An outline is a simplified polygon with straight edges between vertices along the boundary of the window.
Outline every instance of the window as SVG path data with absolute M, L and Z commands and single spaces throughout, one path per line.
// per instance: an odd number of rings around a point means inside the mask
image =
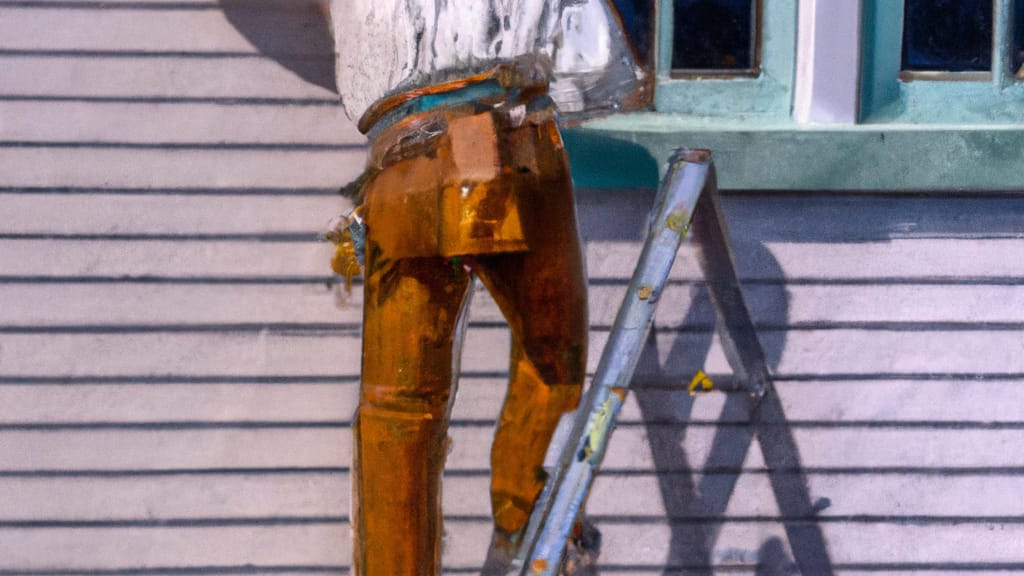
M 606 144 L 613 139 L 645 150 L 658 164 L 680 145 L 714 149 L 721 187 L 737 189 L 884 190 L 1021 190 L 1020 150 L 1024 147 L 1024 0 L 651 0 L 654 11 L 654 39 L 650 42 L 655 80 L 654 111 L 610 116 L 590 122 L 566 140 Z M 595 164 L 607 165 L 608 154 L 594 154 Z M 641 0 L 617 0 L 639 6 Z
M 975 72 L 990 73 L 992 62 L 993 28 L 993 0 L 907 0 L 905 5 L 902 46 L 902 78 L 913 79 L 918 72 L 950 75 Z M 983 75 L 979 79 L 987 78 Z
M 676 112 L 701 117 L 716 117 L 782 119 L 790 117 L 796 49 L 797 0 L 658 0 L 657 85 L 655 95 L 655 109 L 660 112 Z
M 758 2 L 751 0 L 674 0 L 672 57 L 671 64 L 672 73 L 674 77 L 696 76 L 718 73 L 724 75 L 757 75 L 758 35 Z
M 1020 104 L 1024 91 L 1019 72 L 1024 61 L 1022 18 L 1024 14 L 1024 0 L 864 0 L 864 55 L 862 73 L 862 121 L 872 123 L 902 123 L 1001 124 L 1021 121 L 1024 117 Z

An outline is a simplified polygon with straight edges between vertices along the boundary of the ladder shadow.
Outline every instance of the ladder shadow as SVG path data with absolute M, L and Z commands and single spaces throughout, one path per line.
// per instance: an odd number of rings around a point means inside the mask
M 723 523 L 723 518 L 754 439 L 758 439 L 793 556 L 789 558 L 782 542 L 777 539 L 766 540 L 756 554 L 758 576 L 773 576 L 796 573 L 830 575 L 833 571 L 825 539 L 818 523 L 813 521 L 816 510 L 810 496 L 796 443 L 777 394 L 771 388 L 756 406 L 743 391 L 729 391 L 718 421 L 747 424 L 718 427 L 705 463 L 692 462 L 684 447 L 688 427 L 684 425 L 645 425 L 664 505 L 671 525 L 669 549 L 663 574 L 712 574 L 713 554 Z M 702 367 L 712 342 L 712 333 L 682 333 L 674 340 L 663 364 L 659 360 L 655 327 L 646 345 L 637 370 L 635 394 L 644 422 L 653 423 L 665 412 L 664 388 L 668 381 L 674 379 L 678 390 L 671 403 L 673 419 L 685 423 L 693 412 L 695 398 L 686 393 L 681 375 L 692 374 Z M 714 315 L 707 288 L 698 285 L 683 323 L 684 327 L 704 323 Z M 769 367 L 775 369 L 785 346 L 784 332 L 760 335 Z M 788 313 L 788 297 L 783 285 L 767 296 L 772 300 L 772 324 L 785 325 Z M 764 245 L 757 243 L 758 258 L 781 273 L 778 264 Z M 644 387 L 644 381 L 658 384 Z

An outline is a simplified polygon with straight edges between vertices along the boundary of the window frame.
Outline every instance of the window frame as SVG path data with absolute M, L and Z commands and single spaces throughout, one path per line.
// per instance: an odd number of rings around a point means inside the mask
M 671 65 L 674 29 L 674 0 L 658 0 L 655 6 L 656 29 L 655 56 L 657 82 L 654 97 L 655 111 L 707 117 L 749 117 L 776 120 L 791 118 L 796 62 L 797 14 L 798 0 L 758 0 L 758 45 L 754 47 L 757 55 L 757 67 L 754 72 L 744 71 L 731 75 L 716 70 L 704 75 L 690 71 L 674 73 Z
M 675 24 L 674 3 L 679 0 L 674 0 L 671 4 L 673 8 L 673 13 L 670 17 L 672 26 L 673 44 L 668 54 L 669 62 L 669 77 L 677 80 L 713 78 L 755 78 L 761 74 L 762 46 L 762 24 L 764 0 L 752 0 L 753 12 L 755 19 L 752 23 L 752 28 L 749 40 L 752 44 L 752 64 L 751 68 L 729 69 L 718 69 L 676 68 L 671 66 L 671 62 L 674 58 L 674 39 Z
M 1011 27 L 999 24 L 996 44 L 1005 51 L 995 59 L 1003 71 L 994 80 L 981 82 L 899 81 L 902 58 L 902 9 L 893 11 L 893 0 L 796 0 L 784 5 L 776 0 L 764 0 L 763 9 L 766 16 L 782 5 L 790 15 L 788 43 L 780 41 L 771 17 L 762 22 L 765 52 L 760 79 L 670 79 L 671 18 L 657 18 L 656 67 L 656 111 L 638 111 L 596 118 L 564 133 L 573 165 L 590 167 L 573 176 L 581 186 L 656 186 L 657 176 L 644 166 L 660 166 L 680 146 L 713 149 L 720 185 L 724 189 L 764 190 L 957 191 L 1021 191 L 1024 139 L 1024 84 L 1010 74 Z M 997 22 L 1012 22 L 1009 0 L 998 0 Z M 774 99 L 765 94 L 765 78 L 788 85 Z M 859 12 L 836 18 L 835 5 L 841 2 Z M 607 152 L 612 142 L 635 153 Z M 881 19 L 880 7 L 899 14 Z M 657 0 L 662 16 L 669 0 Z M 994 103 L 1001 107 L 994 115 L 987 109 Z M 781 54 L 782 73 L 775 67 Z
M 910 72 L 902 70 L 902 50 L 905 4 L 888 0 L 863 0 L 863 19 L 860 121 L 867 124 L 899 123 L 914 124 L 996 124 L 1019 123 L 1024 120 L 1024 83 L 1015 78 L 1012 65 L 1014 0 L 993 0 L 993 50 L 991 71 L 978 73 Z

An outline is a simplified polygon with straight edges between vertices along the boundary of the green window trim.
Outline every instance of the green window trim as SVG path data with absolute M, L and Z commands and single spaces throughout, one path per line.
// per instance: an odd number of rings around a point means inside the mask
M 1024 122 L 1024 83 L 1017 81 L 1011 68 L 1013 0 L 994 0 L 994 16 L 993 67 L 990 74 L 950 76 L 945 79 L 901 79 L 901 47 L 903 30 L 904 4 L 893 0 L 863 0 L 861 122 L 873 124 L 963 124 L 967 125 L 1016 124 Z
M 576 184 L 582 187 L 609 188 L 653 188 L 674 148 L 682 146 L 710 149 L 714 156 L 721 188 L 734 190 L 987 191 L 1024 191 L 1024 125 L 978 126 L 938 125 L 817 125 L 728 123 L 699 126 L 680 117 L 655 113 L 640 113 L 607 118 L 564 132 Z
M 755 78 L 711 79 L 670 79 L 671 45 L 671 1 L 659 0 L 663 18 L 659 18 L 656 111 L 614 115 L 594 120 L 564 133 L 576 182 L 580 187 L 653 188 L 673 149 L 681 146 L 712 149 L 722 189 L 764 190 L 909 191 L 1024 191 L 1024 82 L 1018 82 L 1009 71 L 1011 0 L 996 0 L 996 47 L 990 80 L 975 81 L 900 80 L 903 8 L 900 0 L 863 0 L 860 36 L 860 107 L 862 115 L 860 124 L 801 124 L 792 115 L 796 62 L 797 0 L 763 0 L 761 75 Z
M 791 115 L 794 85 L 797 15 L 797 0 L 760 0 L 759 18 L 760 22 L 759 73 L 755 76 L 738 74 L 734 77 L 722 77 L 718 74 L 700 77 L 673 78 L 671 68 L 673 41 L 673 0 L 658 0 L 657 80 L 653 107 L 659 112 L 683 114 L 699 117 L 728 117 L 749 116 L 755 119 L 788 119 Z

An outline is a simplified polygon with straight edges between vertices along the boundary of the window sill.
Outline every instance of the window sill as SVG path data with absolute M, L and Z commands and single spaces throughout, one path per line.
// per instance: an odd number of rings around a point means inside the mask
M 645 112 L 619 115 L 592 121 L 564 132 L 577 185 L 588 187 L 655 187 L 663 164 L 675 148 L 682 146 L 712 149 L 717 166 L 720 186 L 725 189 L 772 190 L 862 190 L 867 191 L 950 190 L 1007 191 L 1024 189 L 1024 125 L 942 124 L 921 124 L 801 125 L 788 121 L 758 118 L 715 119 Z

